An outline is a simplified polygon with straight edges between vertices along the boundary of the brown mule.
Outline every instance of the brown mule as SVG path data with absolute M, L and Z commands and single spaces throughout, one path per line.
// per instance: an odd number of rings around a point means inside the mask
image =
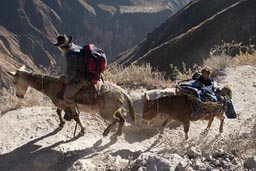
M 175 95 L 164 97 L 159 98 L 155 100 L 150 100 L 149 96 L 145 93 L 146 102 L 144 106 L 143 111 L 142 119 L 146 120 L 150 120 L 157 116 L 159 114 L 164 114 L 168 115 L 168 118 L 164 121 L 162 125 L 162 129 L 160 133 L 162 134 L 166 125 L 167 125 L 170 120 L 174 120 L 182 122 L 184 127 L 185 138 L 188 139 L 188 134 L 190 123 L 190 121 L 204 120 L 208 120 L 208 124 L 206 130 L 205 128 L 205 132 L 206 134 L 209 130 L 214 119 L 214 117 L 218 117 L 220 119 L 220 123 L 219 132 L 222 133 L 223 131 L 224 118 L 225 107 L 224 103 L 210 102 L 207 105 L 209 113 L 208 115 L 200 117 L 194 117 L 190 114 L 192 114 L 192 103 L 197 99 L 191 98 L 187 95 Z M 227 92 L 231 93 L 231 89 L 228 87 L 224 87 L 221 91 L 222 96 L 223 95 L 227 95 Z

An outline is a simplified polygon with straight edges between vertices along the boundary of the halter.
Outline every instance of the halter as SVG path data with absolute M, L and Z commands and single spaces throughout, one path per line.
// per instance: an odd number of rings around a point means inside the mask
M 41 78 L 41 91 L 44 92 L 45 91 L 44 88 L 44 75 L 42 75 Z
M 159 104 L 158 99 L 155 100 L 156 104 L 156 112 L 159 113 Z

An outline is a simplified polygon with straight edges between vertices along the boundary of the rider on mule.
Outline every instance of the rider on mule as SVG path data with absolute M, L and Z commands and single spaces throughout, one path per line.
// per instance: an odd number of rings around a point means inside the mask
M 57 36 L 57 41 L 54 45 L 60 48 L 62 52 L 66 53 L 65 54 L 66 62 L 66 71 L 65 75 L 60 78 L 67 83 L 67 85 L 65 89 L 63 98 L 64 98 L 67 107 L 65 111 L 65 116 L 63 117 L 67 120 L 71 120 L 73 116 L 76 111 L 74 110 L 76 105 L 76 104 L 73 98 L 79 90 L 85 86 L 91 85 L 90 84 L 90 83 L 86 77 L 84 66 L 84 64 L 81 57 L 80 56 L 80 51 L 82 47 L 77 45 L 72 42 L 72 36 L 67 37 L 65 34 L 61 34 Z
M 201 74 L 195 73 L 192 77 L 192 79 L 196 80 L 202 84 L 202 85 L 207 86 L 214 86 L 214 82 L 211 78 L 210 80 L 211 69 L 208 67 L 204 67 L 201 72 Z

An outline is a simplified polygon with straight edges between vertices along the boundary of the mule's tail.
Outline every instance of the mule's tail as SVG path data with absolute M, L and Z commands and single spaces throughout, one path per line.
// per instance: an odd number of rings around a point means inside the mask
M 124 95 L 128 103 L 129 112 L 134 123 L 136 123 L 136 116 L 135 111 L 133 105 L 132 99 L 130 97 L 127 93 L 123 92 Z

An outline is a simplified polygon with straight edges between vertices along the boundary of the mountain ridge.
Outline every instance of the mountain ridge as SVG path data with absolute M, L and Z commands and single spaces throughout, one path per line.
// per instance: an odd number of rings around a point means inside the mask
M 4 3 L 0 8 L 0 43 L 0 65 L 3 70 L 14 70 L 18 68 L 22 65 L 27 65 L 30 69 L 37 70 L 42 67 L 44 68 L 53 67 L 57 70 L 63 71 L 65 67 L 65 61 L 61 55 L 60 51 L 51 44 L 56 41 L 56 35 L 60 33 L 65 33 L 73 36 L 74 42 L 82 45 L 88 43 L 93 43 L 102 48 L 107 54 L 110 62 L 116 54 L 140 42 L 144 36 L 168 17 L 177 11 L 181 7 L 191 0 L 183 0 L 178 2 L 175 0 L 162 0 L 154 1 L 153 5 L 149 4 L 150 0 L 146 1 L 133 0 L 125 1 L 110 1 L 106 2 L 101 0 L 93 1 L 78 0 L 74 1 L 62 0 L 51 1 L 43 0 L 11 0 Z M 168 6 L 168 2 L 172 5 L 172 9 Z M 144 9 L 140 7 L 144 4 Z M 153 12 L 148 10 L 152 8 Z M 119 9 L 123 10 L 122 14 Z M 152 22 L 148 22 L 150 18 Z
M 253 31 L 255 27 L 254 19 L 246 16 L 253 16 L 255 6 L 252 1 L 229 1 L 230 4 L 226 4 L 225 8 L 221 12 L 217 10 L 213 15 L 200 22 L 195 26 L 191 27 L 186 31 L 172 37 L 166 41 L 160 41 L 156 46 L 150 47 L 160 36 L 155 36 L 153 40 L 148 38 L 144 42 L 120 55 L 120 58 L 115 62 L 119 64 L 140 63 L 146 62 L 163 71 L 170 72 L 170 64 L 173 64 L 181 69 L 184 61 L 189 67 L 196 63 L 201 63 L 203 59 L 208 58 L 210 49 L 214 46 L 220 44 L 224 41 L 230 42 L 233 41 L 248 43 L 249 39 L 251 39 L 251 43 L 255 43 L 255 31 Z M 168 20 L 166 28 L 174 27 L 171 22 L 168 26 L 168 21 L 174 21 L 176 17 L 185 12 L 182 10 Z M 191 2 L 188 6 L 184 7 L 185 11 L 193 7 L 193 4 L 207 2 L 203 0 Z M 152 34 L 147 36 L 149 37 L 153 34 L 164 32 L 160 25 Z M 172 34 L 171 30 L 167 35 L 166 33 L 161 37 L 167 37 Z M 247 26 L 247 28 L 239 29 L 243 26 Z M 248 6 L 252 7 L 247 10 Z M 176 23 L 182 21 L 178 20 Z M 145 49 L 142 48 L 146 45 Z M 215 9 L 221 9 L 219 7 Z M 229 21 L 231 17 L 232 21 Z M 187 16 L 186 19 L 190 16 Z M 221 5 L 219 0 L 219 4 Z

